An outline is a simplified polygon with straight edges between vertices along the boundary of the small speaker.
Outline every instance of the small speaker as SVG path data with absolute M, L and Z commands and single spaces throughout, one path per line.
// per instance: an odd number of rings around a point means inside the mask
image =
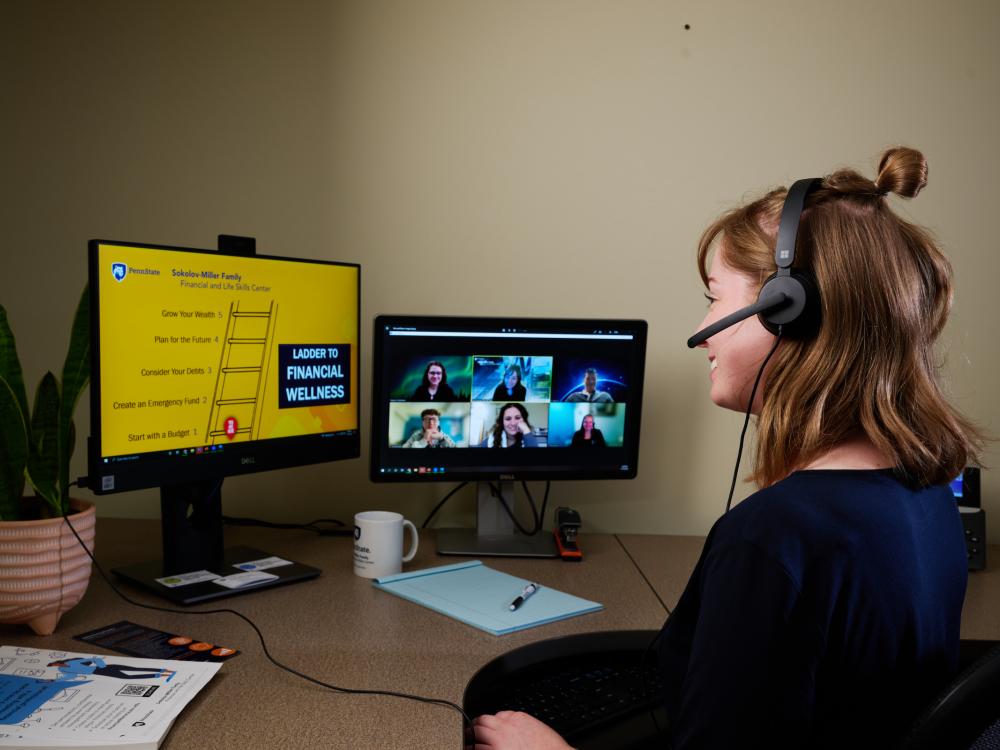
M 959 509 L 963 524 L 968 558 L 968 570 L 984 570 L 986 566 L 986 534 L 985 511 L 981 508 L 972 508 L 960 506 Z
M 986 533 L 985 512 L 981 506 L 981 492 L 980 471 L 979 467 L 967 467 L 959 477 L 952 481 L 951 487 L 958 505 L 963 524 L 965 541 L 967 549 L 969 570 L 984 570 L 986 565 Z

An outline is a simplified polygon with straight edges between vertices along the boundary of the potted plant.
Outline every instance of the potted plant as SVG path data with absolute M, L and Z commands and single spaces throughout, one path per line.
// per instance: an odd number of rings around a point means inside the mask
M 65 515 L 91 551 L 94 543 L 95 512 L 93 504 L 69 498 L 69 465 L 75 441 L 73 415 L 80 396 L 88 382 L 90 369 L 89 296 L 85 288 L 74 318 L 61 380 L 57 380 L 51 371 L 43 376 L 36 389 L 33 407 L 29 410 L 22 370 L 5 309 L 0 305 L 0 623 L 27 623 L 38 635 L 52 634 L 61 615 L 75 605 L 87 590 L 92 562 L 68 526 Z M 24 496 L 26 485 L 32 488 L 34 496 Z

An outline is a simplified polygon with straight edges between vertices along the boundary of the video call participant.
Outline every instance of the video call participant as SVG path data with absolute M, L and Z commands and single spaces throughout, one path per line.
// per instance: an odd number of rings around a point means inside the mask
M 597 372 L 595 368 L 587 368 L 584 377 L 584 390 L 575 392 L 569 395 L 565 400 L 565 402 L 613 403 L 613 399 L 609 392 L 596 390 L 598 378 Z
M 440 413 L 435 409 L 426 409 L 421 412 L 422 429 L 414 432 L 402 445 L 403 448 L 451 448 L 456 447 L 454 440 L 440 429 Z
M 521 382 L 522 377 L 520 365 L 512 364 L 505 369 L 502 382 L 496 387 L 492 399 L 494 401 L 524 401 L 526 398 L 526 388 Z
M 967 568 L 961 521 L 948 482 L 974 460 L 982 441 L 979 431 L 945 400 L 936 373 L 933 345 L 947 320 L 952 290 L 952 268 L 928 232 L 896 216 L 884 198 L 890 192 L 911 199 L 927 183 L 927 165 L 920 152 L 894 147 L 883 154 L 875 181 L 846 168 L 828 176 L 806 200 L 794 265 L 813 274 L 820 294 L 822 322 L 813 337 L 777 340 L 754 316 L 719 333 L 702 345 L 708 357 L 712 402 L 727 409 L 746 410 L 755 376 L 772 347 L 778 344 L 750 409 L 757 415 L 758 444 L 752 478 L 762 488 L 715 522 L 689 583 L 661 633 L 659 647 L 673 749 L 894 747 L 919 711 L 955 672 Z M 775 270 L 774 247 L 785 190 L 779 189 L 717 218 L 700 239 L 699 265 L 710 303 L 703 327 L 754 301 L 762 282 Z M 524 713 L 504 713 L 475 720 L 476 748 L 554 750 L 568 747 L 552 730 Z
M 533 433 L 533 428 L 528 420 L 529 414 L 526 408 L 520 403 L 507 403 L 499 411 L 497 419 L 491 430 L 480 444 L 480 447 L 500 448 L 519 447 L 539 447 L 538 439 Z
M 594 417 L 588 414 L 584 416 L 581 424 L 581 428 L 574 433 L 571 443 L 572 447 L 606 447 L 606 443 L 601 430 L 594 427 Z
M 447 401 L 456 401 L 456 395 L 447 382 L 447 373 L 444 365 L 437 361 L 432 361 L 426 366 L 421 385 L 417 387 L 409 399 L 412 402 Z

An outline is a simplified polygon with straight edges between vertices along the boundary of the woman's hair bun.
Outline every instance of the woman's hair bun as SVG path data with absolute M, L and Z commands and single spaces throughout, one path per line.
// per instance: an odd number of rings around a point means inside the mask
M 884 152 L 879 162 L 879 171 L 874 183 L 879 190 L 885 192 L 891 192 L 906 198 L 914 198 L 927 183 L 928 175 L 928 167 L 926 159 L 920 151 L 908 147 L 900 146 L 891 148 Z

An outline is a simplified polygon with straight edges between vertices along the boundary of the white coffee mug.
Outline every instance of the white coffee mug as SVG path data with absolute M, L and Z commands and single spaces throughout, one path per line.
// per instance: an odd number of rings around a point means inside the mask
M 418 533 L 415 525 L 398 513 L 383 511 L 365 511 L 355 515 L 354 542 L 354 571 L 356 575 L 367 578 L 376 578 L 396 574 L 401 572 L 403 562 L 409 562 L 415 557 L 418 547 Z M 404 526 L 410 529 L 412 536 L 412 543 L 410 549 L 404 557 L 402 551 Z

